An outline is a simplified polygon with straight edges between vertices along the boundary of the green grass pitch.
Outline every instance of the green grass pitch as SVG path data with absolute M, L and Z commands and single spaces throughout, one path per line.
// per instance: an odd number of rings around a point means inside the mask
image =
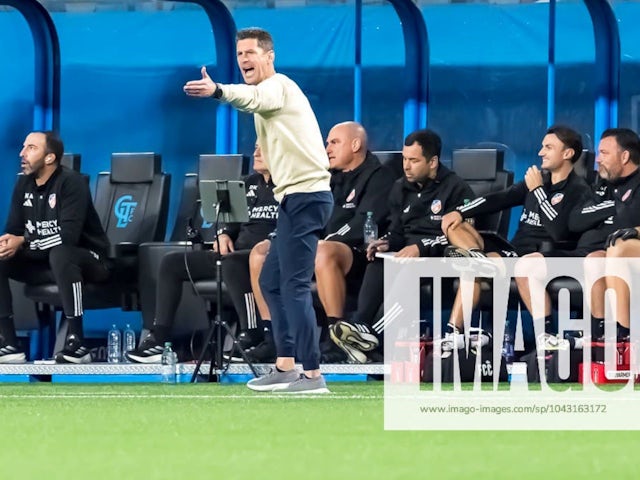
M 211 384 L 187 385 L 62 385 L 56 384 L 0 385 L 0 420 L 3 434 L 0 443 L 0 470 L 3 478 L 30 479 L 243 479 L 439 479 L 595 479 L 637 479 L 637 453 L 640 437 L 638 432 L 473 432 L 386 432 L 383 428 L 383 384 L 379 382 L 350 384 L 332 383 L 333 395 L 292 398 L 251 392 L 241 385 Z

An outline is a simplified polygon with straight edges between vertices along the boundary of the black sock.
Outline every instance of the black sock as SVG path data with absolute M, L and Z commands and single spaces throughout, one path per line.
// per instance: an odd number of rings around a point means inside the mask
M 619 339 L 623 339 L 627 338 L 630 334 L 630 329 L 619 324 L 617 324 L 617 338 Z
M 83 325 L 82 327 L 83 320 L 83 316 L 66 316 L 68 326 L 67 335 L 74 335 L 82 340 L 83 337 Z
M 558 333 L 557 322 L 554 322 L 553 316 L 552 315 L 548 315 L 544 317 L 545 327 L 545 332 L 552 335 L 557 335 Z
M 458 333 L 462 333 L 464 329 L 456 327 L 454 324 L 450 323 L 449 322 L 446 326 L 446 330 L 445 333 L 451 333 L 449 334 Z
M 260 321 L 260 325 L 262 329 L 265 333 L 271 333 L 271 330 L 272 324 L 270 319 L 263 319 L 261 320 Z
M 592 339 L 596 339 L 600 338 L 604 336 L 604 318 L 599 318 L 592 315 L 591 318 L 591 335 Z
M 12 314 L 8 316 L 0 317 L 0 336 L 4 337 L 4 342 L 8 345 L 16 345 L 17 341 L 14 324 L 13 318 Z
M 335 317 L 327 316 L 327 321 L 329 325 L 331 325 L 343 320 L 343 318 L 341 317 Z

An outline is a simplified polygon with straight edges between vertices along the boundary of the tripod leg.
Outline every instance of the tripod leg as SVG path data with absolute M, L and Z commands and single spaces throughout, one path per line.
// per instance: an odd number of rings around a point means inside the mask
M 195 383 L 197 375 L 204 360 L 207 351 L 212 341 L 216 326 L 215 321 L 210 327 L 207 336 L 203 345 L 202 350 L 195 367 L 194 371 L 190 380 L 190 383 Z M 213 357 L 212 359 L 212 365 L 213 363 Z
M 259 377 L 260 376 L 252 362 L 248 358 L 245 351 L 242 349 L 240 347 L 237 339 L 233 333 L 230 327 L 226 322 L 222 321 L 221 324 L 222 327 L 228 335 L 229 335 L 233 342 L 233 346 L 231 352 L 238 351 L 247 365 L 248 365 L 255 377 Z

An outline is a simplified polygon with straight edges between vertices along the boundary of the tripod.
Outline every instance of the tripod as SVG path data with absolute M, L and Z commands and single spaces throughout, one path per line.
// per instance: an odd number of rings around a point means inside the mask
M 216 275 L 217 279 L 216 300 L 216 313 L 212 322 L 210 319 L 210 327 L 190 381 L 194 384 L 208 349 L 211 354 L 211 360 L 209 372 L 209 377 L 213 377 L 214 367 L 217 377 L 227 369 L 223 367 L 223 331 L 232 338 L 233 344 L 231 352 L 238 351 L 255 376 L 259 376 L 254 366 L 240 346 L 237 339 L 233 333 L 227 322 L 223 320 L 222 311 L 222 288 L 223 278 L 222 263 L 223 259 L 221 257 L 216 260 Z M 228 191 L 225 187 L 226 182 L 219 182 L 215 185 L 218 192 L 218 201 L 215 205 L 216 212 L 214 225 L 215 231 L 218 231 L 218 225 L 220 213 L 226 213 L 230 212 L 230 208 Z M 219 253 L 221 251 L 219 242 L 219 238 L 216 238 Z

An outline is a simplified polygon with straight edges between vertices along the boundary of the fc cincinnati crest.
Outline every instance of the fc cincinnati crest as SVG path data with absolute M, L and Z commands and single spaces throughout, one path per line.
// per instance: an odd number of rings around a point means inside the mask
M 624 202 L 630 197 L 632 193 L 632 189 L 628 189 L 621 198 L 622 201 Z
M 555 205 L 559 203 L 563 200 L 564 196 L 564 194 L 559 192 L 560 193 L 556 193 L 551 199 L 550 203 L 553 205 Z
M 351 202 L 355 196 L 355 189 L 353 189 L 349 194 L 347 198 L 346 197 L 346 202 Z
M 438 199 L 437 199 L 433 201 L 430 208 L 431 208 L 432 213 L 437 214 L 441 211 L 442 208 L 442 204 L 440 200 Z
M 55 208 L 56 204 L 56 194 L 54 193 L 55 194 L 50 194 L 48 198 L 48 203 L 51 209 Z

